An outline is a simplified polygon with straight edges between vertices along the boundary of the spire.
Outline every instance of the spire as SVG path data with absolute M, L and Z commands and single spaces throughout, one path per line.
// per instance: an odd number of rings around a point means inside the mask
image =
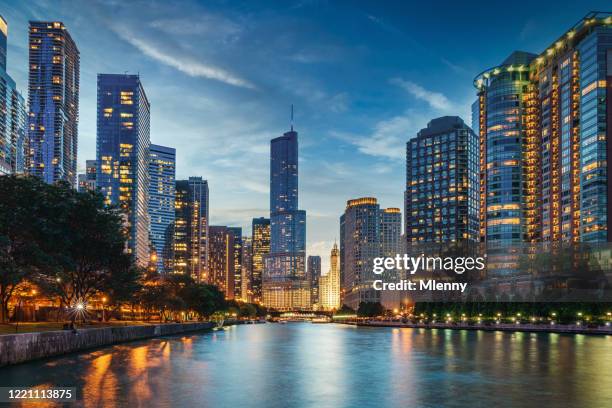
M 293 127 L 294 113 L 294 107 L 292 103 L 291 106 L 291 131 L 293 131 Z

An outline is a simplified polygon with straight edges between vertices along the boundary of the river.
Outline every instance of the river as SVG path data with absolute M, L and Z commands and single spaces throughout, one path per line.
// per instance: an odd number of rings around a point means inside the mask
M 229 330 L 155 339 L 123 344 L 87 352 L 0 369 L 0 386 L 72 386 L 77 388 L 81 406 L 180 407 L 453 407 L 612 407 L 612 336 L 597 336 L 550 334 L 356 327 L 334 324 L 289 323 L 236 326 Z

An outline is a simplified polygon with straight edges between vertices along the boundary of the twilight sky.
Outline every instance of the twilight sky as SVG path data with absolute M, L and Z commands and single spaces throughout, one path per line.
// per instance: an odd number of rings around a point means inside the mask
M 139 73 L 151 104 L 151 141 L 177 148 L 177 179 L 200 175 L 209 181 L 211 224 L 242 226 L 250 236 L 250 218 L 269 215 L 269 140 L 289 129 L 290 103 L 295 104 L 295 126 L 300 138 L 300 207 L 307 211 L 308 255 L 322 255 L 324 274 L 330 248 L 339 235 L 339 218 L 348 199 L 363 196 L 376 196 L 383 207 L 403 207 L 405 142 L 435 116 L 458 115 L 470 124 L 470 106 L 475 97 L 471 79 L 481 71 L 499 63 L 515 49 L 540 52 L 591 10 L 606 10 L 606 1 L 516 3 L 436 1 L 409 2 L 297 0 L 291 1 L 196 1 L 0 0 L 0 12 L 9 22 L 8 70 L 27 99 L 27 20 L 63 20 L 81 52 L 79 147 L 79 167 L 83 168 L 86 159 L 95 159 L 96 73 Z

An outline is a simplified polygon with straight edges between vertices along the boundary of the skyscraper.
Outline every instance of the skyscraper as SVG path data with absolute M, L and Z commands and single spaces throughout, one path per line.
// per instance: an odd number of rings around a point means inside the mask
M 128 238 L 128 249 L 133 255 L 137 263 L 144 266 L 148 264 L 150 255 L 149 236 L 149 215 L 148 211 L 149 191 L 150 129 L 150 105 L 140 79 L 139 75 L 115 74 L 98 74 L 97 125 L 97 164 L 98 168 L 96 180 L 97 187 L 104 196 L 106 203 L 120 205 L 126 217 L 125 222 Z
M 310 285 L 311 293 L 311 304 L 313 305 L 319 303 L 319 279 L 321 276 L 321 256 L 311 256 L 313 255 L 307 257 L 307 273 Z
M 6 70 L 7 50 L 8 24 L 1 15 L 0 18 L 0 175 L 20 173 L 24 172 L 24 162 L 26 135 L 26 117 L 25 102 L 22 96 L 17 90 L 15 82 Z
M 97 160 L 86 160 L 86 166 L 85 173 L 78 174 L 78 192 L 95 191 L 96 189 L 97 165 Z
M 242 261 L 241 284 L 241 299 L 246 302 L 252 303 L 253 301 L 252 285 L 253 257 L 253 241 L 251 237 L 243 236 L 242 239 Z
M 488 242 L 531 242 L 544 241 L 595 242 L 610 241 L 612 217 L 608 217 L 609 192 L 612 184 L 609 177 L 608 140 L 612 120 L 603 113 L 610 109 L 610 49 L 612 45 L 612 14 L 591 12 L 538 55 L 516 51 L 500 65 L 484 71 L 475 78 L 474 84 L 478 90 L 478 99 L 474 107 L 480 141 L 481 239 Z
M 234 299 L 241 299 L 242 295 L 242 272 L 243 252 L 242 248 L 243 244 L 242 229 L 241 227 L 228 227 L 228 230 L 233 234 L 233 238 L 234 276 Z
M 264 258 L 270 253 L 270 219 L 262 217 L 258 218 L 253 218 L 252 223 L 252 260 L 251 287 L 253 302 L 259 303 L 263 301 L 262 292 L 262 279 L 264 268 Z
M 304 309 L 310 308 L 310 292 L 305 267 L 306 215 L 304 211 L 298 209 L 298 134 L 293 128 L 289 131 L 271 141 L 270 180 L 270 220 L 271 224 L 270 243 L 270 254 L 266 256 L 264 261 L 263 290 L 263 301 L 266 306 L 281 310 Z
M 320 276 L 319 287 L 319 306 L 321 310 L 329 311 L 338 310 L 341 306 L 341 300 L 340 293 L 341 289 L 340 280 L 339 251 L 337 244 L 335 242 L 331 251 L 330 260 L 330 268 L 327 274 Z
M 235 276 L 234 265 L 235 261 L 234 250 L 234 233 L 227 226 L 209 226 L 209 247 L 208 266 L 209 274 L 208 283 L 215 285 L 224 293 L 226 299 L 234 299 L 235 293 L 234 282 Z
M 209 248 L 208 244 L 209 216 L 209 194 L 208 183 L 200 177 L 191 177 L 187 180 L 176 180 L 174 249 L 174 273 L 189 274 L 196 282 L 208 282 L 207 265 Z
M 408 141 L 406 155 L 405 234 L 408 243 L 431 242 L 442 243 L 461 240 L 478 241 L 478 207 L 479 203 L 478 190 L 478 139 L 472 130 L 458 117 L 447 116 L 434 119 L 428 123 L 427 127 L 419 131 L 416 137 Z M 382 217 L 391 217 L 397 211 L 384 213 Z M 399 253 L 397 247 L 390 252 Z
M 175 193 L 176 152 L 174 148 L 151 144 L 150 149 L 149 172 L 150 181 L 149 188 L 149 199 L 148 210 L 150 221 L 150 232 L 151 246 L 157 258 L 157 270 L 161 273 L 170 273 L 173 269 L 173 248 L 175 213 Z
M 28 153 L 26 157 L 26 166 L 29 173 L 39 177 L 49 184 L 63 179 L 76 187 L 79 107 L 79 82 L 80 56 L 76 45 L 63 23 L 59 22 L 45 22 L 31 21 L 29 27 L 29 81 L 28 104 L 29 108 L 28 127 Z

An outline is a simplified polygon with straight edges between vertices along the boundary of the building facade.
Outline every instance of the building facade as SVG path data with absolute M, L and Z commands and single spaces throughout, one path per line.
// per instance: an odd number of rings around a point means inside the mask
M 263 302 L 265 306 L 280 310 L 310 309 L 310 286 L 306 275 L 305 254 L 306 230 L 306 212 L 298 209 L 298 134 L 293 128 L 289 131 L 271 141 L 270 178 L 270 252 L 264 259 L 264 273 L 262 281 Z
M 319 302 L 318 302 L 320 310 L 329 311 L 333 311 L 338 310 L 341 306 L 341 294 L 340 273 L 339 250 L 337 245 L 335 242 L 330 254 L 330 268 L 327 274 L 320 276 L 319 285 Z
M 128 249 L 138 264 L 144 266 L 148 265 L 150 257 L 149 224 L 148 203 L 149 199 L 150 121 L 150 105 L 138 75 L 116 74 L 98 74 L 97 125 L 97 166 L 96 185 L 104 197 L 107 204 L 118 205 L 123 209 L 125 217 L 125 226 L 128 239 Z
M 233 234 L 233 240 L 234 274 L 234 299 L 242 299 L 242 274 L 243 252 L 243 246 L 242 227 L 228 227 L 229 231 Z
M 611 81 L 612 15 L 594 12 L 589 14 L 538 55 L 516 51 L 499 66 L 486 70 L 475 78 L 474 83 L 479 93 L 474 108 L 480 143 L 480 212 L 481 240 L 488 242 L 601 242 L 610 241 L 609 194 L 612 184 L 608 175 L 608 141 L 612 124 L 610 95 Z M 502 150 L 502 141 L 509 144 Z
M 76 188 L 77 178 L 77 159 L 78 137 L 80 58 L 78 48 L 62 22 L 51 22 L 31 21 L 29 25 L 29 59 L 28 104 L 29 108 L 28 125 L 28 142 L 26 160 L 27 173 L 40 177 L 47 183 L 54 183 L 58 181 L 66 181 Z
M 268 218 L 261 217 L 252 219 L 252 265 L 250 289 L 251 293 L 252 301 L 256 303 L 260 303 L 263 301 L 262 292 L 262 278 L 264 270 L 264 259 L 270 252 L 270 219 Z
M 8 26 L 6 21 L 0 14 L 0 175 L 13 174 L 19 174 L 24 172 L 26 145 L 26 111 L 25 102 L 22 96 L 17 90 L 15 82 L 7 72 L 7 48 Z
M 173 273 L 188 274 L 197 282 L 208 282 L 208 270 L 207 265 L 209 249 L 208 241 L 209 227 L 209 195 L 208 182 L 200 177 L 191 177 L 187 180 L 177 180 L 175 191 L 175 216 L 174 239 L 174 266 Z
M 307 273 L 310 285 L 311 295 L 311 304 L 314 306 L 319 303 L 319 279 L 321 276 L 321 256 L 311 256 L 313 255 L 307 257 Z
M 151 144 L 150 148 L 149 171 L 150 182 L 149 187 L 149 199 L 148 210 L 150 222 L 150 231 L 151 249 L 156 259 L 157 271 L 164 274 L 172 272 L 174 258 L 173 247 L 175 216 L 175 208 L 176 182 L 175 178 L 176 170 L 176 152 L 174 148 Z
M 78 192 L 96 191 L 97 165 L 97 160 L 86 160 L 86 164 L 85 173 L 78 174 Z
M 477 241 L 479 236 L 478 225 L 479 198 L 478 193 L 478 139 L 474 132 L 458 117 L 447 116 L 434 119 L 412 139 L 407 143 L 406 160 L 405 221 L 405 236 L 408 243 L 431 242 L 441 243 L 462 240 Z M 397 226 L 397 212 L 390 208 L 388 213 L 383 212 L 383 219 L 388 218 L 391 226 Z M 402 247 L 396 245 L 383 252 L 398 253 Z M 398 235 L 391 229 L 388 234 L 394 237 Z
M 252 237 L 242 236 L 242 261 L 241 284 L 241 295 L 240 297 L 244 302 L 253 303 L 252 279 L 253 263 L 253 242 Z
M 227 226 L 210 226 L 208 239 L 209 245 L 208 268 L 209 274 L 207 283 L 217 286 L 224 294 L 226 299 L 234 299 L 235 293 L 234 281 L 235 277 L 234 265 L 235 261 L 234 250 L 234 233 Z

